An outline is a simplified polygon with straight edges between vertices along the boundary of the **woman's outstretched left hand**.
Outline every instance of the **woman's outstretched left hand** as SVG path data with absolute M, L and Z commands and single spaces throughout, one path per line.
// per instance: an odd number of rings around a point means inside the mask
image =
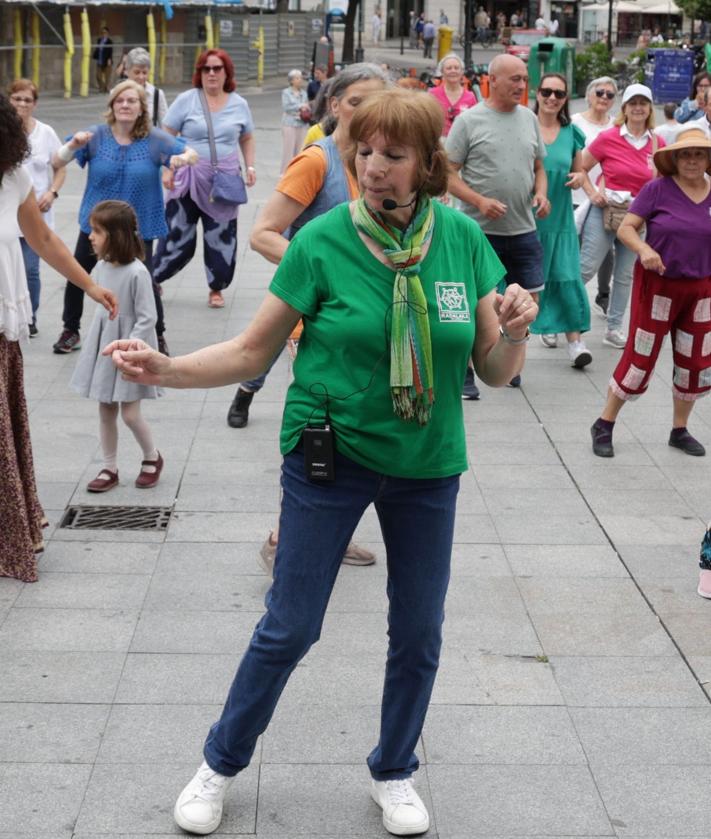
M 172 365 L 172 360 L 151 347 L 145 342 L 139 339 L 122 339 L 111 342 L 102 351 L 102 355 L 111 356 L 113 364 L 121 371 L 124 380 L 147 385 L 161 386 L 165 384 L 165 377 Z
M 499 323 L 503 330 L 512 338 L 516 340 L 525 337 L 529 326 L 536 318 L 538 313 L 538 306 L 529 292 L 515 283 L 508 286 L 503 295 L 497 293 L 494 303 L 494 308 L 498 316 Z

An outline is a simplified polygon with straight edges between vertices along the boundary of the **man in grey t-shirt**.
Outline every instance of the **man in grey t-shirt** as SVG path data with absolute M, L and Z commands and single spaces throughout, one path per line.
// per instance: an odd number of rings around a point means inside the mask
M 547 196 L 547 180 L 543 164 L 545 148 L 536 116 L 520 103 L 528 82 L 527 66 L 515 56 L 499 55 L 489 65 L 490 98 L 461 114 L 454 122 L 444 145 L 454 169 L 460 173 L 449 178 L 449 192 L 463 202 L 462 210 L 477 221 L 505 267 L 507 284 L 516 282 L 537 297 L 544 285 L 542 266 L 542 248 L 537 236 L 535 218 L 543 218 L 551 211 Z M 517 376 L 511 383 L 516 387 L 521 381 Z

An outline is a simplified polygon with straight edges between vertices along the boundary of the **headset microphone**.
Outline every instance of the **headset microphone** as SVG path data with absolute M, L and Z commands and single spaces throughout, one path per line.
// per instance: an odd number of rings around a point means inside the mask
M 410 202 L 403 204 L 397 204 L 392 198 L 387 198 L 382 201 L 382 208 L 387 211 L 391 211 L 397 208 L 404 208 L 412 206 L 416 202 L 417 198 L 417 193 Z

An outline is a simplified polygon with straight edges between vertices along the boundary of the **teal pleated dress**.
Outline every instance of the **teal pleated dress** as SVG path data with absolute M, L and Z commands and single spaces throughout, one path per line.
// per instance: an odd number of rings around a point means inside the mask
M 548 198 L 551 203 L 551 212 L 545 219 L 537 220 L 537 232 L 543 248 L 543 273 L 546 285 L 539 298 L 539 315 L 531 326 L 531 332 L 538 334 L 560 333 L 577 331 L 584 332 L 590 330 L 590 309 L 587 293 L 581 277 L 579 245 L 573 213 L 572 190 L 565 185 L 577 152 L 585 147 L 585 136 L 577 126 L 571 124 L 561 127 L 556 140 L 550 145 L 546 145 L 547 156 L 543 161 L 548 180 Z

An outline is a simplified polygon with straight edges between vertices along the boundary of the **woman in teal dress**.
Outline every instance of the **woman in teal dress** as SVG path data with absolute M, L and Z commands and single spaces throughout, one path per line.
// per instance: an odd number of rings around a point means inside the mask
M 573 212 L 572 189 L 582 185 L 587 177 L 582 169 L 582 150 L 585 145 L 585 136 L 579 128 L 572 124 L 569 116 L 567 83 L 565 77 L 555 72 L 543 76 L 538 88 L 534 110 L 538 118 L 547 153 L 544 164 L 548 180 L 548 195 L 552 209 L 546 218 L 537 220 L 537 232 L 543 247 L 545 287 L 539 298 L 539 314 L 530 331 L 539 334 L 544 345 L 548 347 L 556 347 L 558 333 L 565 333 L 568 343 L 568 352 L 572 366 L 581 370 L 593 360 L 580 334 L 590 329 L 590 309 L 587 294 L 581 277 L 579 247 Z

